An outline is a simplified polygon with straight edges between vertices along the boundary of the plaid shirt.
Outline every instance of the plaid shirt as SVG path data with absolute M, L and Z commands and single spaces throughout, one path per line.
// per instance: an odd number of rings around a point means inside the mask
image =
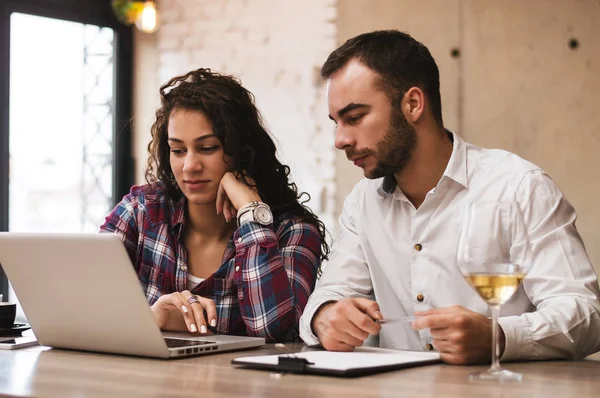
M 315 226 L 297 219 L 276 216 L 273 225 L 265 226 L 252 222 L 245 223 L 235 231 L 226 248 L 221 266 L 209 277 L 193 289 L 192 293 L 215 300 L 217 312 L 217 326 L 208 328 L 214 333 L 265 337 L 269 342 L 297 341 L 299 320 L 310 294 L 314 289 L 319 261 L 321 239 Z M 183 243 L 186 202 L 185 196 L 177 203 L 168 198 L 160 184 L 134 186 L 106 219 L 100 231 L 113 232 L 120 236 L 128 252 L 150 304 L 154 303 L 161 295 L 186 290 L 187 276 L 187 251 Z

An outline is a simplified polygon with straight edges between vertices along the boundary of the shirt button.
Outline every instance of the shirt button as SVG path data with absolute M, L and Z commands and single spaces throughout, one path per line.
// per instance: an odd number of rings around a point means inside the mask
M 187 271 L 187 266 L 183 265 L 184 266 L 180 266 L 180 269 L 183 271 Z
M 424 297 L 422 294 L 418 294 L 416 297 L 417 301 L 419 302 L 423 302 L 424 298 Z
M 238 266 L 237 267 L 236 265 L 235 270 L 237 273 L 240 269 L 240 267 Z
M 415 248 L 416 251 L 421 251 L 422 249 L 422 245 L 420 244 L 415 244 L 414 248 Z
M 237 242 L 240 243 L 242 243 L 242 239 L 243 240 L 240 236 L 240 238 L 238 238 Z
M 427 343 L 425 347 L 427 349 L 425 350 L 432 351 L 434 347 L 433 346 L 431 343 Z

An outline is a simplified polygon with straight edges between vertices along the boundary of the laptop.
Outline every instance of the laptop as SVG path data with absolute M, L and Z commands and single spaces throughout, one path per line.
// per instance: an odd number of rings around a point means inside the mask
M 186 333 L 162 333 L 155 321 L 147 300 L 130 259 L 120 238 L 113 233 L 79 234 L 20 233 L 0 232 L 0 263 L 9 279 L 39 343 L 50 347 L 77 350 L 160 358 L 185 357 L 258 347 L 265 344 L 265 338 L 220 335 L 196 336 Z

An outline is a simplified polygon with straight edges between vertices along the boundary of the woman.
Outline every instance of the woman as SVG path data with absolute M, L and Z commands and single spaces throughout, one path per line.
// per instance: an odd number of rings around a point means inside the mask
M 311 211 L 300 203 L 296 186 L 288 180 L 289 168 L 277 160 L 274 142 L 263 126 L 252 95 L 234 78 L 200 69 L 172 79 L 160 89 L 162 103 L 153 126 L 146 175 L 147 185 L 133 187 L 107 218 L 100 230 L 116 233 L 122 238 L 134 265 L 158 325 L 164 330 L 256 336 L 264 337 L 271 342 L 297 340 L 298 323 L 308 298 L 314 287 L 320 263 L 329 253 L 324 226 Z

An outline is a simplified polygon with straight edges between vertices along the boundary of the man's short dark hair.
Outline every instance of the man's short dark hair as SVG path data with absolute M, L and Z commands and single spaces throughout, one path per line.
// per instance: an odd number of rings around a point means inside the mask
M 359 35 L 348 40 L 341 46 L 331 53 L 321 69 L 321 76 L 326 79 L 343 67 L 354 58 L 380 75 L 379 83 L 393 102 L 399 101 L 406 92 L 412 87 L 419 87 L 425 94 L 429 102 L 432 113 L 439 125 L 443 127 L 441 100 L 439 86 L 439 70 L 427 47 L 406 33 L 395 30 L 381 30 Z

